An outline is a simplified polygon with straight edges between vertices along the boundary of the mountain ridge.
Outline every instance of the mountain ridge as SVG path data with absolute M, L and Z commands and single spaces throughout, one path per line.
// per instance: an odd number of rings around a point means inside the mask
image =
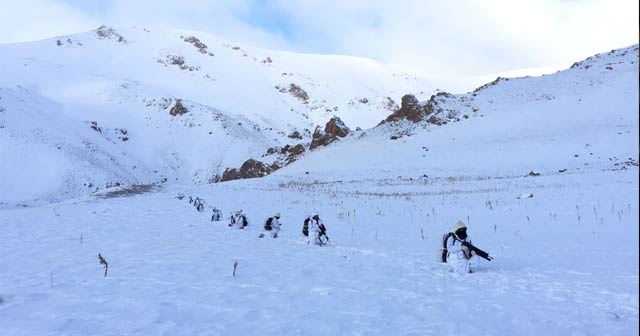
M 7 65 L 0 72 L 1 141 L 6 159 L 0 170 L 4 176 L 15 177 L 3 181 L 2 190 L 23 190 L 8 194 L 0 202 L 57 201 L 87 194 L 112 186 L 157 183 L 210 183 L 220 181 L 229 169 L 259 162 L 271 170 L 254 175 L 259 176 L 278 171 L 280 175 L 305 174 L 311 170 L 298 162 L 282 170 L 315 142 L 318 154 L 303 156 L 321 157 L 330 153 L 344 159 L 345 153 L 336 152 L 341 143 L 358 143 L 352 140 L 382 133 L 374 150 L 389 148 L 388 140 L 405 141 L 419 128 L 433 133 L 432 125 L 443 125 L 481 118 L 519 103 L 549 102 L 550 96 L 534 86 L 554 76 L 567 76 L 566 72 L 527 79 L 499 79 L 473 92 L 455 95 L 436 90 L 429 94 L 428 81 L 390 70 L 375 62 L 347 56 L 304 55 L 239 46 L 221 41 L 207 34 L 181 31 L 153 32 L 143 28 L 115 29 L 104 26 L 90 32 L 17 45 L 0 45 L 0 55 Z M 623 70 L 627 77 L 629 61 L 613 62 L 622 52 L 610 52 L 578 62 L 570 71 L 582 71 L 588 74 L 577 79 L 579 88 L 591 85 L 607 86 L 611 76 Z M 404 110 L 393 98 L 412 93 L 416 125 L 400 115 L 375 128 L 376 123 Z M 326 129 L 338 130 L 335 123 L 353 129 L 349 135 L 327 135 Z M 528 83 L 521 88 L 500 89 L 523 81 Z M 619 99 L 629 99 L 635 92 L 625 85 L 627 92 Z M 416 171 L 424 171 L 427 166 L 411 163 Z M 637 46 L 621 49 L 637 55 Z M 357 120 L 367 120 L 367 127 L 359 128 Z M 338 139 L 337 146 L 321 147 Z M 387 174 L 395 169 L 382 164 Z M 631 67 L 637 71 L 637 56 Z M 416 147 L 424 152 L 429 146 Z

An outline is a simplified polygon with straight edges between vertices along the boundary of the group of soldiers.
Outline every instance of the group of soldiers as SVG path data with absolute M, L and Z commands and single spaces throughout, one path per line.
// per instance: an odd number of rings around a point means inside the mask
M 317 213 L 306 218 L 303 222 L 302 234 L 306 237 L 308 244 L 321 246 L 325 245 L 330 241 L 327 235 L 325 226 Z M 277 211 L 274 215 L 266 219 L 263 227 L 263 231 L 259 234 L 259 238 L 269 237 L 272 238 L 277 238 L 282 225 L 280 221 L 281 215 Z M 241 210 L 232 212 L 230 216 L 226 218 L 229 222 L 227 226 L 238 229 L 246 229 L 250 224 L 247 215 Z M 198 197 L 188 196 L 188 202 L 196 207 L 197 211 L 202 212 L 204 208 L 205 201 Z M 212 209 L 211 222 L 215 222 L 222 221 L 223 219 L 221 210 L 214 207 Z M 178 194 L 177 198 L 181 200 L 186 196 L 182 194 Z
M 311 216 L 308 216 L 303 222 L 302 234 L 307 237 L 308 244 L 321 246 L 325 245 L 329 242 L 329 238 L 326 233 L 326 227 L 317 213 Z M 263 231 L 259 234 L 259 238 L 269 237 L 272 238 L 277 238 L 282 225 L 280 221 L 281 215 L 278 211 L 274 215 L 266 219 L 263 227 Z M 229 218 L 229 222 L 228 226 L 239 229 L 243 229 L 249 226 L 249 221 L 245 213 L 241 210 L 240 210 L 233 213 Z M 213 208 L 212 221 L 220 220 L 219 209 Z
M 442 254 L 441 261 L 447 263 L 450 267 L 451 271 L 462 273 L 473 273 L 476 265 L 476 256 L 491 261 L 493 258 L 486 252 L 474 246 L 467 234 L 467 228 L 464 222 L 458 221 L 453 227 L 451 232 L 447 233 L 443 237 L 441 250 Z M 307 237 L 308 244 L 321 246 L 325 245 L 329 242 L 329 238 L 326 233 L 326 227 L 317 213 L 308 217 L 303 221 L 302 234 Z M 269 237 L 272 238 L 277 238 L 282 225 L 280 221 L 281 214 L 277 211 L 274 215 L 266 219 L 263 227 L 263 231 L 259 234 L 259 238 Z M 245 213 L 241 210 L 232 213 L 228 218 L 229 222 L 227 226 L 238 229 L 246 229 L 249 225 L 249 221 Z M 204 211 L 204 200 L 197 197 L 188 196 L 189 203 L 195 206 L 198 212 Z M 214 206 L 212 210 L 211 222 L 222 221 L 222 212 Z M 185 195 L 179 194 L 177 199 L 184 199 Z

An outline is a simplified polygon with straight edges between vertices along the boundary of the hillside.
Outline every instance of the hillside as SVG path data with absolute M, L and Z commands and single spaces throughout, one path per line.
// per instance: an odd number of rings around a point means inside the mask
M 372 129 L 356 133 L 336 145 L 308 154 L 305 158 L 275 173 L 281 176 L 306 176 L 310 179 L 324 179 L 323 174 L 341 180 L 357 169 L 361 176 L 418 178 L 422 176 L 437 177 L 479 177 L 524 176 L 531 172 L 548 175 L 622 169 L 626 166 L 638 166 L 638 101 L 638 45 L 600 54 L 577 63 L 571 68 L 554 74 L 537 77 L 501 78 L 469 93 L 456 95 L 441 93 L 431 97 L 402 98 L 411 106 L 402 106 L 399 116 Z
M 352 128 L 368 128 L 397 108 L 395 100 L 405 92 L 429 90 L 428 82 L 388 68 L 371 60 L 343 56 L 299 54 L 240 46 L 219 39 L 206 33 L 181 31 L 150 31 L 143 28 L 115 29 L 104 26 L 87 33 L 54 38 L 38 42 L 0 45 L 0 59 L 4 60 L 0 74 L 1 146 L 5 159 L 0 165 L 0 174 L 13 177 L 2 181 L 1 189 L 20 190 L 0 200 L 6 203 L 58 200 L 90 193 L 110 186 L 153 183 L 168 181 L 183 183 L 209 183 L 220 180 L 226 169 L 238 167 L 249 158 L 282 165 L 290 161 L 291 153 L 279 149 L 299 144 L 308 147 L 315 128 L 336 115 Z

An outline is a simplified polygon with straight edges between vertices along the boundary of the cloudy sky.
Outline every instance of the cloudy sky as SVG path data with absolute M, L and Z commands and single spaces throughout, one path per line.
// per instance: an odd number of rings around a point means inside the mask
M 372 58 L 417 74 L 438 77 L 464 78 L 500 74 L 533 74 L 566 68 L 574 62 L 597 53 L 638 43 L 638 0 L 395 0 L 109 0 L 0 0 L 0 43 L 26 41 L 93 29 L 103 24 L 119 27 L 176 28 L 206 31 L 238 43 L 245 43 L 261 47 L 324 54 L 345 54 Z

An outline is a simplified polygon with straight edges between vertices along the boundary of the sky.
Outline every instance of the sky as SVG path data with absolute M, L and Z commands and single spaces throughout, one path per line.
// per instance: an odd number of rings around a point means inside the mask
M 463 1 L 383 0 L 215 0 L 177 0 L 0 0 L 0 44 L 34 40 L 94 29 L 103 24 L 118 27 L 172 28 L 205 31 L 231 41 L 265 48 L 322 54 L 343 54 L 371 58 L 414 74 L 452 80 L 474 78 L 495 74 L 530 75 L 555 72 L 594 54 L 638 43 L 638 0 L 467 0 Z

